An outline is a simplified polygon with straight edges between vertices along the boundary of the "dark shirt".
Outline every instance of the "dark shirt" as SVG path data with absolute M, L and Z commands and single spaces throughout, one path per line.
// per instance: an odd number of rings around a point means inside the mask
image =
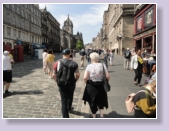
M 85 51 L 81 51 L 80 54 L 81 56 L 85 56 L 86 55 Z
M 78 69 L 78 65 L 75 61 L 71 60 L 71 61 L 68 66 L 68 67 L 70 71 L 71 77 L 72 75 L 71 80 L 74 81 L 75 81 L 75 75 L 74 74 L 77 69 Z M 57 70 L 58 62 L 58 61 L 54 64 L 53 69 L 56 70 Z M 65 59 L 62 59 L 65 64 L 67 60 L 70 60 L 67 58 L 63 58 Z

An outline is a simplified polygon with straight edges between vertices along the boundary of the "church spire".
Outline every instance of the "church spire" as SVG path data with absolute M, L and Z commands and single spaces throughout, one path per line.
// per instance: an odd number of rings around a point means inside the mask
M 45 6 L 45 10 L 48 10 L 46 8 L 46 4 Z

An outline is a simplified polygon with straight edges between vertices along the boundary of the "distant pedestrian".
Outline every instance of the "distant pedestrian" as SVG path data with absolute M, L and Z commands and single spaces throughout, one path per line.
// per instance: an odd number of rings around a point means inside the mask
M 52 80 L 53 76 L 52 78 L 53 71 L 53 67 L 55 55 L 53 53 L 52 49 L 49 49 L 48 52 L 46 60 L 47 64 L 48 72 L 49 78 L 51 78 Z
M 73 61 L 73 50 L 70 50 L 70 57 Z
M 91 62 L 91 64 L 87 66 L 87 67 L 84 74 L 84 80 L 86 83 L 85 91 L 84 92 L 83 96 L 82 100 L 83 99 L 85 103 L 88 102 L 94 119 L 95 117 L 96 119 L 96 113 L 98 110 L 99 108 L 100 114 L 100 118 L 101 118 L 105 117 L 103 116 L 104 106 L 107 110 L 108 106 L 108 101 L 107 94 L 104 89 L 102 80 L 103 80 L 104 75 L 103 72 L 103 67 L 105 71 L 105 75 L 108 80 L 110 79 L 110 77 L 107 69 L 105 65 L 105 64 L 100 63 L 98 62 L 100 57 L 98 53 L 93 52 L 93 53 L 90 54 Z
M 109 54 L 110 60 L 110 64 L 112 67 L 113 63 L 114 53 L 112 49 Z
M 116 51 L 118 55 L 118 47 L 116 50 Z
M 71 113 L 74 108 L 72 106 L 74 92 L 76 85 L 77 80 L 79 79 L 80 75 L 78 68 L 78 64 L 75 61 L 71 60 L 70 59 L 70 49 L 64 49 L 62 53 L 63 55 L 63 59 L 58 60 L 54 65 L 54 67 L 53 67 L 56 72 L 53 72 L 53 76 L 56 76 L 56 80 L 58 85 L 61 98 L 62 109 L 62 114 L 63 118 L 69 118 L 69 113 Z
M 141 56 L 141 50 L 138 50 L 137 55 L 133 56 L 132 60 L 131 61 L 131 70 L 135 69 L 134 70 L 135 74 L 134 80 L 134 84 L 139 85 L 137 86 L 142 86 L 140 84 L 142 76 L 143 64 L 144 62 Z
M 87 59 L 89 65 L 91 63 L 90 54 L 92 53 L 92 49 L 88 49 L 88 50 L 86 55 Z
M 73 56 L 76 57 L 76 50 L 73 50 Z
M 128 47 L 127 49 L 124 53 L 124 69 L 125 69 L 129 70 L 129 66 L 131 58 L 131 53 Z
M 47 60 L 46 62 L 47 58 L 47 54 L 48 56 L 47 49 L 44 49 L 44 51 L 42 55 L 43 63 L 43 69 L 45 74 L 47 74 Z
M 107 49 L 108 50 L 104 50 L 104 55 L 103 53 L 104 57 L 104 62 L 108 70 L 108 60 L 109 54 L 109 50 Z
M 84 49 L 83 48 L 80 52 L 81 58 L 81 67 L 84 67 L 84 59 L 86 54 Z
M 9 56 L 9 52 L 8 51 L 4 51 L 3 56 L 3 86 L 7 85 L 6 86 L 5 90 L 5 94 L 9 94 L 11 92 L 8 91 L 10 86 L 10 84 L 12 81 L 12 67 L 11 63 L 14 63 L 14 60 Z

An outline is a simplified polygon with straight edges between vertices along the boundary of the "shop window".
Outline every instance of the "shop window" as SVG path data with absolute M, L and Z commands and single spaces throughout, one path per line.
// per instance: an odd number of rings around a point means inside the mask
M 144 38 L 143 47 L 144 48 L 149 52 L 151 52 L 152 48 L 152 36 Z

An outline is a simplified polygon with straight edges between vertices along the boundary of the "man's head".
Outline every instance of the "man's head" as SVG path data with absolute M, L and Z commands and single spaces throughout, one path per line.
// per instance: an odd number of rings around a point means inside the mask
M 9 55 L 9 51 L 4 51 L 4 55 L 6 56 Z
M 70 57 L 70 49 L 67 48 L 63 50 L 62 53 L 64 57 Z
M 126 49 L 129 50 L 129 48 Z

